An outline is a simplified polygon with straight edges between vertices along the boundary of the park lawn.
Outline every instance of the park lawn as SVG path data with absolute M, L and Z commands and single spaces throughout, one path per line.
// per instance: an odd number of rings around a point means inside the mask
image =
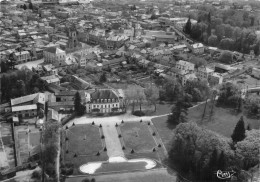
M 33 147 L 38 146 L 40 143 L 40 132 L 32 132 L 34 133 L 29 133 L 30 146 L 31 145 Z
M 89 162 L 102 161 L 107 161 L 108 159 L 107 152 L 103 151 L 103 147 L 100 134 L 99 133 L 99 129 L 97 126 L 87 125 L 78 125 L 70 127 L 68 130 L 65 130 L 61 132 L 62 149 L 61 156 L 61 161 L 64 163 L 70 163 L 74 164 L 74 170 L 73 175 L 82 174 L 79 170 L 80 166 Z M 68 142 L 64 141 L 66 140 L 66 133 L 67 131 Z M 98 151 L 100 155 L 97 155 Z M 84 136 L 86 135 L 87 137 Z M 76 158 L 75 156 L 76 153 Z
M 148 164 L 145 162 L 133 162 L 135 163 L 127 162 L 124 162 L 120 163 L 103 163 L 100 168 L 99 168 L 94 172 L 97 173 L 102 173 L 115 172 L 130 171 L 139 170 L 143 170 L 147 169 L 144 167 Z
M 76 153 L 80 155 L 91 155 L 95 154 L 99 151 L 103 149 L 101 138 L 100 134 L 99 129 L 97 126 L 87 125 L 78 125 L 71 128 L 70 128 L 66 131 L 68 140 L 67 150 L 70 152 Z
M 144 110 L 146 115 L 152 116 L 156 116 L 163 115 L 171 113 L 171 109 L 173 104 L 171 103 L 167 103 L 163 104 L 156 104 L 156 112 L 155 109 L 154 105 L 148 104 L 147 104 L 143 106 L 142 105 L 142 110 Z
M 151 152 L 154 147 L 156 147 L 156 144 L 148 128 L 148 127 L 147 123 L 141 123 L 137 122 L 135 123 L 125 123 L 122 125 L 120 125 L 120 128 L 124 142 L 126 146 L 125 147 L 129 149 L 133 149 L 136 152 Z
M 228 108 L 218 107 L 215 106 L 213 111 L 213 115 L 210 119 L 209 112 L 210 114 L 212 104 L 209 102 L 207 105 L 205 113 L 205 118 L 201 122 L 202 115 L 205 107 L 205 103 L 198 106 L 190 109 L 188 112 L 188 120 L 192 121 L 197 122 L 198 125 L 203 126 L 208 129 L 216 132 L 222 135 L 230 138 L 236 125 L 242 115 L 242 113 L 237 114 L 234 110 Z M 244 115 L 245 128 L 246 127 L 248 126 L 248 123 L 252 129 L 259 129 L 260 124 L 260 120 L 247 118 L 245 114 Z
M 167 150 L 168 151 L 170 150 L 171 146 L 171 141 L 173 137 L 174 133 L 173 131 L 174 127 L 174 126 L 169 125 L 167 121 L 168 117 L 169 116 L 163 116 L 161 117 L 157 117 L 152 119 L 152 122 L 156 129 L 159 134 L 160 138 L 161 138 L 163 143 Z
M 74 169 L 73 174 L 76 175 L 82 174 L 79 169 L 80 166 L 89 162 L 103 161 L 107 161 L 108 159 L 107 153 L 105 152 L 100 152 L 100 154 L 99 156 L 95 155 L 83 156 L 84 155 L 75 157 L 73 153 L 67 153 L 69 154 L 64 153 L 64 160 L 62 160 L 62 162 L 67 163 L 72 163 L 74 165 Z

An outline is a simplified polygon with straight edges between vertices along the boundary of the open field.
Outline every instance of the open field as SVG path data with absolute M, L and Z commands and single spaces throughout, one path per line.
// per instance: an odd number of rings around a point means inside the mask
M 201 120 L 205 104 L 200 105 L 197 107 L 190 109 L 188 113 L 188 119 L 198 123 L 199 125 L 203 126 L 208 129 L 214 131 L 227 137 L 231 137 L 231 135 L 238 121 L 242 115 L 242 113 L 237 114 L 234 110 L 227 108 L 218 107 L 214 106 L 213 113 L 212 117 L 210 117 L 211 106 L 212 106 L 211 102 L 209 102 L 206 107 L 205 116 L 203 120 Z M 256 119 L 247 118 L 245 114 L 244 115 L 245 128 L 246 127 L 248 126 L 248 123 L 252 129 L 259 129 L 260 125 L 260 121 Z
M 66 163 L 70 163 L 74 164 L 74 173 L 72 174 L 80 174 L 79 170 L 78 169 L 80 166 L 89 162 L 100 161 L 104 161 L 108 160 L 107 152 L 103 150 L 105 146 L 104 141 L 104 139 L 101 139 L 102 133 L 102 129 L 99 129 L 99 127 L 90 125 L 91 124 L 85 124 L 83 125 L 79 125 L 73 126 L 68 129 L 63 131 L 61 139 L 62 143 L 62 152 L 61 154 L 62 162 Z M 96 154 L 99 152 L 99 155 Z
M 139 170 L 143 170 L 147 169 L 145 167 L 147 163 L 145 162 L 139 162 L 131 163 L 127 162 L 123 162 L 121 163 L 106 163 L 102 164 L 102 166 L 98 169 L 97 169 L 95 173 L 109 172 L 113 172 L 128 171 Z
M 148 152 L 152 151 L 155 146 L 156 148 L 156 144 L 155 141 L 152 136 L 151 132 L 149 130 L 147 123 L 141 123 L 137 122 L 135 123 L 126 123 L 122 125 L 120 125 L 120 129 L 122 133 L 122 135 L 125 145 L 125 147 L 129 149 L 133 149 L 136 153 Z
M 169 125 L 167 121 L 168 117 L 169 116 L 164 116 L 162 117 L 153 118 L 152 120 L 153 124 L 158 132 L 168 152 L 170 150 L 171 146 L 171 141 L 173 137 L 174 133 L 173 132 L 173 126 Z

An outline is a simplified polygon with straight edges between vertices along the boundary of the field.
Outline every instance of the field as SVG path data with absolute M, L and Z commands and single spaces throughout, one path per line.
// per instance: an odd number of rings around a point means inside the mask
M 168 117 L 169 116 L 164 116 L 162 117 L 153 118 L 152 120 L 153 124 L 158 132 L 161 138 L 163 143 L 165 146 L 167 150 L 168 151 L 169 151 L 171 147 L 171 143 L 170 143 L 173 137 L 173 130 L 174 126 L 169 125 L 167 121 Z
M 118 128 L 118 133 L 122 136 L 120 139 L 121 145 L 125 147 L 124 153 L 126 158 L 129 159 L 144 158 L 148 158 L 161 161 L 166 157 L 165 154 L 164 148 L 162 147 L 162 143 L 161 138 L 160 138 L 158 133 L 152 123 L 149 126 L 147 122 L 137 122 L 133 123 L 127 123 L 121 124 Z
M 231 137 L 231 135 L 238 121 L 242 115 L 242 113 L 237 114 L 234 110 L 227 108 L 218 107 L 214 106 L 213 112 L 213 116 L 211 117 L 210 118 L 210 113 L 212 104 L 208 102 L 205 113 L 205 117 L 201 122 L 202 115 L 205 105 L 205 104 L 200 105 L 197 107 L 190 109 L 188 113 L 188 119 L 196 122 L 200 125 L 203 126 L 208 129 L 214 131 L 227 137 Z M 252 129 L 259 129 L 260 125 L 260 121 L 256 119 L 253 119 L 247 118 L 245 114 L 244 115 L 245 128 L 246 127 L 248 126 L 248 123 Z
M 7 123 L 4 123 L 0 124 L 0 170 L 10 169 L 15 167 L 15 158 L 13 144 L 14 143 L 12 137 L 11 133 L 12 133 L 11 129 L 11 125 Z
M 16 127 L 16 134 L 17 146 L 16 144 L 17 149 L 18 157 L 17 155 L 18 160 L 18 164 L 23 164 L 28 162 L 29 157 L 30 157 L 39 153 L 40 151 L 40 134 L 39 130 L 33 127 L 23 126 L 20 126 Z
M 125 145 L 125 147 L 129 149 L 133 149 L 135 152 L 140 153 L 148 152 L 152 151 L 155 146 L 156 148 L 156 144 L 155 141 L 152 136 L 151 132 L 149 130 L 147 123 L 126 123 L 122 125 L 121 124 L 120 128 Z
M 106 172 L 106 173 L 111 172 L 130 171 L 137 170 L 143 170 L 147 169 L 145 167 L 147 163 L 145 162 L 139 162 L 131 163 L 127 162 L 124 162 L 120 163 L 103 163 L 101 167 L 98 169 L 97 169 L 95 173 L 99 173 Z
M 102 134 L 102 129 L 99 129 L 99 127 L 85 124 L 87 125 L 77 125 L 63 131 L 61 140 L 62 142 L 62 161 L 65 163 L 73 163 L 75 168 L 74 173 L 74 174 L 78 174 L 79 173 L 78 169 L 80 165 L 85 164 L 88 162 L 100 161 L 104 161 L 108 160 L 108 157 L 105 151 L 103 150 L 105 146 L 105 142 L 104 139 L 101 139 Z M 99 152 L 99 155 L 96 154 Z

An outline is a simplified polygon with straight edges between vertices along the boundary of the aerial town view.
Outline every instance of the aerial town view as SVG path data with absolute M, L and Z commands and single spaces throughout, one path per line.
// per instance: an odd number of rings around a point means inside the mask
M 5 182 L 260 182 L 260 0 L 0 0 L 0 103 L 0 181 Z

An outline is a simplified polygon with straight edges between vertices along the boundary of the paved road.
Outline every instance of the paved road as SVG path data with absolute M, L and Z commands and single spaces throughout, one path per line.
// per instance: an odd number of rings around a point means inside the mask
M 120 141 L 118 137 L 117 129 L 116 129 L 115 125 L 111 124 L 104 124 L 106 125 L 101 125 L 103 126 L 102 128 L 104 133 L 105 139 L 107 150 L 107 154 L 109 158 L 116 157 L 120 157 L 118 156 L 124 157 L 124 153 L 122 149 L 122 147 Z

